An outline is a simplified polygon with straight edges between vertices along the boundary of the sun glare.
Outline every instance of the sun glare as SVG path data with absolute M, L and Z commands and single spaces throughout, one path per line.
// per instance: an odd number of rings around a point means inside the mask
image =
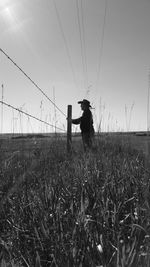
M 16 5 L 12 4 L 14 5 L 12 5 L 8 3 L 8 4 L 3 7 L 2 10 L 3 19 L 5 22 L 6 24 L 7 22 L 7 29 L 9 30 L 13 30 L 13 31 L 18 29 L 19 25 L 20 25 L 20 21 L 17 17 L 17 10 Z
M 10 7 L 6 7 L 4 10 L 4 14 L 7 19 L 12 20 L 12 16 L 13 18 L 12 14 L 11 9 Z
M 11 24 L 13 24 L 14 20 L 14 16 L 15 18 L 14 13 L 14 9 L 12 5 L 8 5 L 8 4 L 4 6 L 1 8 L 1 13 L 3 17 L 3 20 L 8 23 Z

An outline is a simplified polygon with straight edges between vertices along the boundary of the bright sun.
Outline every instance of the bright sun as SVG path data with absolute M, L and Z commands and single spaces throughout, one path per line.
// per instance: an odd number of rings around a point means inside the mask
M 8 1 L 5 1 L 5 3 L 7 2 L 7 4 L 4 5 L 3 3 L 2 12 L 4 21 L 7 22 L 9 29 L 11 28 L 12 31 L 12 29 L 16 29 L 16 28 L 18 25 L 18 20 L 16 16 L 16 5 L 13 4 L 13 5 L 9 3 L 8 2 Z
M 11 8 L 10 7 L 6 7 L 5 9 L 4 7 L 4 13 L 8 19 L 12 19 L 12 15 Z

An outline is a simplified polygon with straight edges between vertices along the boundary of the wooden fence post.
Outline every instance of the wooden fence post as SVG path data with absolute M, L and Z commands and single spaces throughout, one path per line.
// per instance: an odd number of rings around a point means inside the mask
M 67 151 L 70 152 L 71 148 L 72 134 L 72 125 L 71 121 L 72 117 L 72 106 L 70 105 L 68 105 L 67 114 L 67 119 L 68 117 L 67 124 Z

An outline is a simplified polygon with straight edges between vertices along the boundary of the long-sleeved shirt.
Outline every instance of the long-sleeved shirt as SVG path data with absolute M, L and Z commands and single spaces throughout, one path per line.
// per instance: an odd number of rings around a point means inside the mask
M 84 110 L 82 115 L 81 117 L 77 119 L 73 119 L 72 122 L 74 124 L 80 124 L 81 133 L 88 133 L 93 134 L 94 132 L 93 121 L 93 117 L 91 112 L 90 109 L 85 109 L 87 110 Z

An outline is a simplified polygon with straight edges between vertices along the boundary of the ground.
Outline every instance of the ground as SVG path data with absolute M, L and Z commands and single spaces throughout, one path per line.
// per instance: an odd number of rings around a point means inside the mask
M 64 136 L 44 137 L 40 135 L 36 136 L 17 137 L 7 136 L 1 140 L 0 169 L 0 265 L 8 267 L 38 266 L 45 267 L 99 267 L 148 267 L 150 262 L 150 198 L 149 161 L 145 156 L 148 150 L 149 136 L 133 134 L 122 134 L 115 133 L 97 135 L 93 149 L 87 153 L 83 153 L 81 136 L 73 137 L 72 150 L 68 155 L 66 148 L 66 140 Z

